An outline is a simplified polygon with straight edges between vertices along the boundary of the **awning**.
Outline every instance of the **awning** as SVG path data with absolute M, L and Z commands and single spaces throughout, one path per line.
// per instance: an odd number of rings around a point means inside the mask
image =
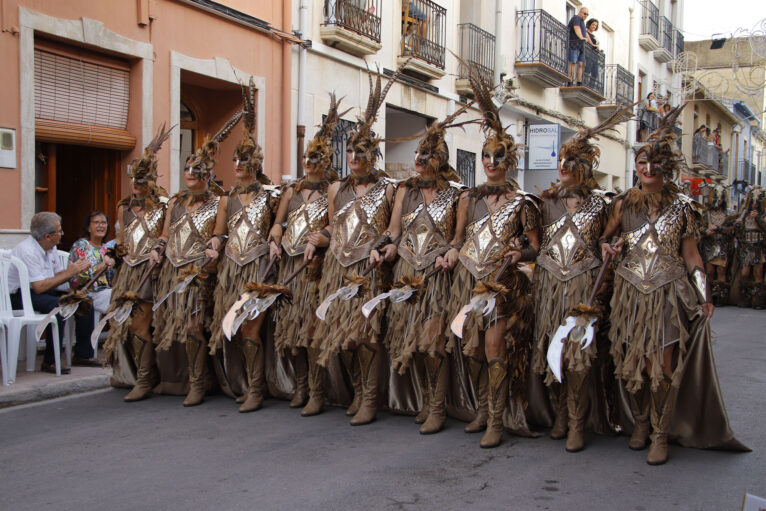
M 136 138 L 126 130 L 90 125 L 82 125 L 58 121 L 35 119 L 35 139 L 40 141 L 121 150 L 132 150 L 136 144 Z

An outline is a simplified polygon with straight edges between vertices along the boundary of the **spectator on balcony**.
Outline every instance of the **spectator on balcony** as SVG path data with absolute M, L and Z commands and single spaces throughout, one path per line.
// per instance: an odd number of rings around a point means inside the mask
M 587 21 L 586 26 L 588 42 L 590 44 L 597 49 L 599 49 L 599 44 L 597 38 L 595 37 L 595 33 L 599 27 L 599 22 L 596 18 L 592 18 Z
M 645 141 L 648 128 L 649 129 L 654 130 L 659 112 L 657 101 L 654 92 L 650 92 L 639 108 L 639 122 L 638 141 L 642 142 Z
M 599 45 L 594 33 L 599 29 L 599 21 L 593 17 L 586 22 L 586 29 L 587 43 L 597 51 L 600 51 Z M 598 59 L 590 58 L 585 58 L 585 75 L 597 81 L 601 73 Z
M 584 44 L 588 37 L 585 24 L 585 20 L 589 13 L 587 8 L 582 7 L 576 15 L 571 18 L 568 24 L 569 40 L 568 69 L 569 80 L 566 85 L 571 87 L 574 81 L 578 86 L 582 85 L 583 66 L 585 61 L 584 54 Z

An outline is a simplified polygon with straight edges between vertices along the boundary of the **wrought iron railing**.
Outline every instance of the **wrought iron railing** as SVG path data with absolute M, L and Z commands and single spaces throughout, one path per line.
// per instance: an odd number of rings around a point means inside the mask
M 674 57 L 676 57 L 684 52 L 684 37 L 681 31 L 676 29 L 674 32 L 675 39 L 674 40 L 674 50 L 675 48 Z
M 445 64 L 446 24 L 446 9 L 430 0 L 402 0 L 402 27 L 401 56 L 413 56 L 444 70 Z
M 756 172 L 756 165 L 751 162 L 750 159 L 743 159 L 738 162 L 740 164 L 737 166 L 741 169 L 740 173 L 743 179 L 751 184 L 756 184 L 757 179 Z
M 584 54 L 585 63 L 583 71 L 583 85 L 603 96 L 604 92 L 605 66 L 605 56 L 603 52 L 594 47 L 589 44 L 584 44 Z
M 355 122 L 344 119 L 340 119 L 333 131 L 331 138 L 332 156 L 332 167 L 341 178 L 346 177 L 349 173 L 346 157 L 346 148 L 347 142 L 352 134 Z M 322 115 L 323 123 L 327 115 Z
M 659 34 L 660 30 L 659 21 L 660 16 L 659 13 L 659 8 L 650 0 L 639 0 L 642 7 L 642 14 L 641 35 L 649 35 L 659 42 Z
M 463 184 L 469 187 L 473 187 L 475 185 L 476 163 L 476 153 L 459 149 L 458 148 L 457 155 L 456 170 Z
M 673 38 L 674 28 L 671 22 L 668 18 L 663 16 L 661 19 L 661 36 L 660 41 L 662 48 L 666 50 L 670 55 L 673 55 L 674 48 L 673 47 Z
M 495 44 L 495 36 L 473 24 L 469 23 L 457 24 L 458 30 L 460 59 L 464 62 L 475 68 L 484 78 L 489 83 L 493 83 Z M 464 64 L 460 62 L 459 69 L 459 78 L 468 78 L 468 70 Z
M 324 24 L 339 26 L 379 43 L 381 42 L 381 0 L 324 0 Z
M 565 75 L 568 74 L 567 56 L 568 46 L 568 40 L 567 27 L 543 10 L 522 10 L 517 13 L 517 31 L 519 35 L 519 46 L 516 61 L 522 63 L 542 63 Z
M 605 90 L 606 104 L 621 105 L 625 106 L 634 103 L 634 75 L 618 64 L 606 65 L 605 80 Z
M 725 153 L 720 153 L 721 157 L 719 161 L 718 172 L 726 177 L 729 173 L 729 156 L 728 152 L 723 152 Z
M 721 153 L 717 147 L 711 142 L 707 141 L 702 135 L 698 134 L 693 136 L 692 155 L 692 162 L 695 164 L 700 164 L 718 172 L 721 172 Z

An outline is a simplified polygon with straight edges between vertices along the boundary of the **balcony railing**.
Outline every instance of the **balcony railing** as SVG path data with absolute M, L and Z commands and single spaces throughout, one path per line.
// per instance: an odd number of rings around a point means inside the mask
M 492 83 L 494 71 L 495 36 L 470 23 L 458 24 L 459 50 L 461 60 L 478 70 L 478 71 L 488 83 Z M 459 78 L 462 79 L 468 78 L 468 69 L 461 63 L 459 66 Z
M 684 37 L 681 31 L 676 29 L 674 32 L 675 39 L 674 40 L 674 49 L 675 47 L 674 58 L 684 52 Z
M 602 96 L 604 95 L 605 61 L 605 56 L 603 52 L 587 43 L 584 46 L 584 56 L 585 62 L 583 72 L 583 85 Z
M 724 175 L 728 162 L 728 155 L 726 158 L 726 165 L 723 164 L 724 156 L 714 144 L 704 139 L 701 135 L 698 134 L 693 136 L 692 155 L 692 163 L 703 165 Z
M 542 63 L 564 75 L 568 75 L 567 55 L 568 45 L 567 27 L 561 23 L 544 10 L 524 10 L 517 13 L 517 26 L 520 37 L 519 51 L 517 55 L 516 63 Z
M 634 75 L 621 66 L 616 64 L 606 66 L 605 85 L 605 90 L 606 104 L 627 106 L 628 105 L 634 103 Z
M 324 0 L 324 24 L 338 26 L 373 40 L 377 43 L 381 43 L 381 18 L 379 14 L 381 10 L 381 0 Z
M 668 18 L 663 16 L 661 19 L 661 37 L 660 42 L 663 49 L 667 51 L 671 55 L 673 55 L 673 36 L 674 28 L 671 22 Z
M 402 0 L 402 28 L 401 55 L 415 57 L 441 69 L 445 67 L 446 19 L 446 8 L 442 7 L 430 0 Z
M 738 161 L 738 167 L 739 171 L 738 175 L 742 175 L 742 179 L 752 184 L 756 184 L 757 179 L 756 170 L 756 165 L 752 163 L 749 159 L 743 159 Z
M 721 153 L 720 163 L 718 169 L 719 173 L 727 177 L 729 173 L 729 156 L 728 152 L 723 152 L 725 153 Z
M 659 23 L 660 17 L 659 12 L 659 8 L 650 1 L 652 0 L 639 0 L 642 7 L 642 14 L 641 35 L 647 35 L 652 36 L 655 40 L 659 41 L 660 27 Z

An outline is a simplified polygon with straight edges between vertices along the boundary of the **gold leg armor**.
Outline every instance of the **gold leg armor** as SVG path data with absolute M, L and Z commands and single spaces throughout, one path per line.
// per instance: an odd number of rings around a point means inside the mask
M 148 398 L 151 394 L 153 387 L 155 355 L 154 348 L 152 342 L 134 333 L 131 336 L 131 345 L 137 371 L 136 383 L 131 391 L 124 397 L 124 401 L 131 402 L 142 400 Z

